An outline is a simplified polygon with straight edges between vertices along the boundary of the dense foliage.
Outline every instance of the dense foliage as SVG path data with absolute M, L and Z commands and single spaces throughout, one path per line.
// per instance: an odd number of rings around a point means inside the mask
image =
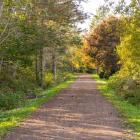
M 43 89 L 62 81 L 66 80 L 69 76 L 68 72 L 92 72 L 96 70 L 100 77 L 103 78 L 109 79 L 111 87 L 116 89 L 117 93 L 133 103 L 136 104 L 140 102 L 140 44 L 140 5 L 138 0 L 131 0 L 130 4 L 126 5 L 125 1 L 120 0 L 117 4 L 110 0 L 106 0 L 104 5 L 99 7 L 91 25 L 89 33 L 82 38 L 79 34 L 76 24 L 80 21 L 81 22 L 86 16 L 83 12 L 80 5 L 83 0 L 39 0 L 35 1 L 29 0 L 3 0 L 0 4 L 0 21 L 1 19 L 0 28 L 0 109 L 10 109 L 22 105 L 27 98 L 32 98 L 36 97 L 36 93 L 40 92 Z
M 97 71 L 101 79 L 102 78 L 109 78 L 109 86 L 114 89 L 119 95 L 123 97 L 127 100 L 134 104 L 140 104 L 140 5 L 139 1 L 133 0 L 128 4 L 124 1 L 119 1 L 117 5 L 114 1 L 108 0 L 103 5 L 99 7 L 96 14 L 93 18 L 93 21 L 91 25 L 90 31 L 85 39 L 88 43 L 86 51 L 93 59 L 92 63 L 95 63 Z
M 42 103 L 43 103 L 69 84 L 68 83 L 64 83 L 57 87 L 56 85 L 61 82 L 68 80 L 72 77 L 71 72 L 84 72 L 93 73 L 95 70 L 101 78 L 109 79 L 106 91 L 107 95 L 114 99 L 117 104 L 123 107 L 124 112 L 131 112 L 134 104 L 140 106 L 140 0 L 130 0 L 129 5 L 123 0 L 119 0 L 118 3 L 113 0 L 105 0 L 105 3 L 98 8 L 94 16 L 88 33 L 82 37 L 82 36 L 76 26 L 78 22 L 82 22 L 87 16 L 83 11 L 80 3 L 87 0 L 2 0 L 0 3 L 0 114 L 1 122 L 0 127 L 3 132 L 0 131 L 0 137 L 12 126 L 16 124 L 29 113 L 33 111 Z M 139 111 L 135 117 L 134 117 L 136 110 L 130 115 L 131 121 L 137 124 L 139 123 Z M 43 89 L 49 88 L 55 85 L 56 87 L 47 93 L 42 93 Z M 127 106 L 125 99 L 130 104 L 131 102 L 131 107 Z
M 119 46 L 117 48 L 117 52 L 120 58 L 120 62 L 119 62 L 122 66 L 119 72 L 111 79 L 111 84 L 112 82 L 115 86 L 114 87 L 118 92 L 121 96 L 126 97 L 124 98 L 128 100 L 132 103 L 135 104 L 139 104 L 140 102 L 140 27 L 139 29 L 140 23 L 140 9 L 138 4 L 137 1 L 133 1 L 131 2 L 129 7 L 131 10 L 131 16 L 127 17 L 124 18 L 123 25 L 125 25 L 125 30 L 121 36 L 121 42 Z
M 96 26 L 91 29 L 91 32 L 88 38 L 89 46 L 88 52 L 91 57 L 93 57 L 97 68 L 97 71 L 101 78 L 108 78 L 117 71 L 118 71 L 120 66 L 119 67 L 118 60 L 119 60 L 118 56 L 116 52 L 116 47 L 119 43 L 120 42 L 120 38 L 118 29 L 119 25 L 119 18 L 114 17 L 110 17 L 98 24 Z
M 63 62 L 68 63 L 68 60 L 66 56 L 66 52 L 71 41 L 70 34 L 75 30 L 75 23 L 81 21 L 85 18 L 85 14 L 83 12 L 80 7 L 81 0 L 60 0 L 62 1 L 54 0 L 39 0 L 35 1 L 29 0 L 4 0 L 0 2 L 0 21 L 1 19 L 0 28 L 0 109 L 10 109 L 20 105 L 22 101 L 29 97 L 36 97 L 36 93 L 42 89 L 40 88 L 45 88 L 53 84 L 55 84 L 66 79 L 67 74 L 65 74 L 66 69 L 69 65 L 65 65 L 65 70 L 63 70 L 64 67 Z M 62 74 L 66 76 L 60 78 Z

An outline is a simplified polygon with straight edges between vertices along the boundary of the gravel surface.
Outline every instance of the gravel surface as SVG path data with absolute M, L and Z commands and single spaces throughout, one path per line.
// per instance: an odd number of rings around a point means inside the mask
M 27 119 L 18 127 L 14 128 L 5 138 L 5 140 L 129 140 L 128 135 L 123 125 L 123 120 L 119 116 L 119 114 L 113 106 L 101 95 L 96 86 L 96 82 L 92 79 L 90 75 L 80 75 L 78 79 L 68 88 L 62 91 L 55 97 L 47 103 L 42 106 L 39 110 L 34 113 Z

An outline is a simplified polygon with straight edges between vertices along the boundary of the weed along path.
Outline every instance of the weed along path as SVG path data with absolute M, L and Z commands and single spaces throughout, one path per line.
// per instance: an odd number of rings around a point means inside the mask
M 25 121 L 18 127 L 14 128 L 5 138 L 5 140 L 129 140 L 129 139 L 125 130 L 123 127 L 123 122 L 118 113 L 115 109 L 99 92 L 96 87 L 96 82 L 92 79 L 90 75 L 81 75 L 70 87 L 62 91 L 55 97 L 47 103 L 42 106 L 39 110 L 34 113 Z

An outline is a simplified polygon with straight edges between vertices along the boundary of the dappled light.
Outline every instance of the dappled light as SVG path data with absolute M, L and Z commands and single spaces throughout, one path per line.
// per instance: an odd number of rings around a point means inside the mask
M 140 140 L 140 0 L 0 0 L 0 139 L 11 140 L 131 140 L 133 139 Z
M 111 104 L 104 100 L 106 99 L 100 95 L 99 91 L 97 91 L 95 81 L 90 78 L 90 75 L 82 75 L 77 79 L 75 83 L 70 86 L 69 88 L 65 89 L 61 92 L 59 96 L 55 97 L 52 101 L 44 105 L 28 119 L 20 125 L 20 127 L 14 130 L 7 136 L 6 140 L 15 139 L 35 139 L 40 140 L 44 139 L 71 140 L 77 139 L 75 140 L 91 140 L 95 139 L 100 140 L 107 140 L 127 138 L 127 130 L 122 129 L 123 124 L 121 120 L 118 116 L 117 112 L 111 105 Z M 89 82 L 83 82 L 84 80 Z

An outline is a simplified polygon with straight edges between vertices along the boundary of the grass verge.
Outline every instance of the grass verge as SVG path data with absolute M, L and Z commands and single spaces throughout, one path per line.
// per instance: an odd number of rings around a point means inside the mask
M 101 79 L 97 76 L 99 75 L 94 74 L 93 77 L 97 82 L 99 84 L 98 87 L 98 88 L 107 99 L 112 102 L 115 107 L 116 107 L 123 117 L 124 119 L 125 117 L 126 123 L 130 126 L 131 126 L 134 131 L 134 133 L 136 133 L 137 137 L 136 135 L 136 140 L 140 140 L 140 108 L 139 106 L 135 106 L 131 104 L 127 101 L 126 101 L 122 98 L 116 94 L 116 92 L 112 89 L 110 88 L 112 87 L 108 87 L 107 80 Z
M 11 110 L 10 111 L 0 112 L 0 138 L 1 140 L 4 136 L 11 128 L 19 125 L 21 121 L 22 121 L 29 115 L 33 112 L 37 110 L 43 103 L 45 103 L 57 94 L 63 89 L 66 88 L 75 81 L 75 80 L 74 76 L 71 80 L 66 80 L 68 81 L 63 82 L 56 86 L 44 91 L 43 93 L 42 91 L 42 95 L 41 98 L 31 99 L 33 100 L 27 100 L 24 106 L 20 108 Z

